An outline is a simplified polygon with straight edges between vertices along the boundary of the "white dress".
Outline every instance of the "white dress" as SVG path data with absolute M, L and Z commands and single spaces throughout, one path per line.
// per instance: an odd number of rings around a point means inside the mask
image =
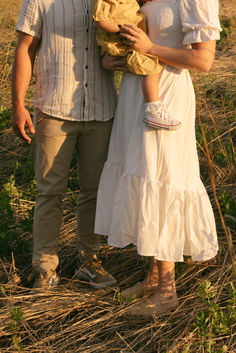
M 195 97 L 192 82 L 188 70 L 175 68 L 165 65 L 160 76 L 159 88 L 161 100 L 167 105 L 168 109 L 174 118 L 182 122 L 182 127 L 176 131 L 156 130 L 148 126 L 143 122 L 144 112 L 144 100 L 141 85 L 143 77 L 129 73 L 124 73 L 110 143 L 108 157 L 101 178 L 98 194 L 95 233 L 108 235 L 108 244 L 117 247 L 124 247 L 131 243 L 137 245 L 137 250 L 140 255 L 153 256 L 158 260 L 175 261 L 183 261 L 183 255 L 191 256 L 194 261 L 208 260 L 216 255 L 218 247 L 214 216 L 208 196 L 200 178 L 195 136 Z M 142 6 L 142 11 L 147 17 L 150 39 L 156 43 L 173 48 L 180 48 L 191 43 L 219 39 L 220 26 L 218 18 L 218 0 L 154 0 Z

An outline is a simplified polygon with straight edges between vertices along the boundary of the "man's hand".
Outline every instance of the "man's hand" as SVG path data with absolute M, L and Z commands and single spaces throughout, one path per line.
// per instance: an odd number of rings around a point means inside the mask
M 22 138 L 29 144 L 31 143 L 31 138 L 26 134 L 25 127 L 27 126 L 29 130 L 30 133 L 34 134 L 35 132 L 34 126 L 33 125 L 32 120 L 28 111 L 25 107 L 21 108 L 17 108 L 13 113 L 12 118 L 12 125 L 14 132 L 15 130 L 16 135 Z
M 127 67 L 127 62 L 126 58 L 120 57 L 111 56 L 107 54 L 105 54 L 102 60 L 102 64 L 105 69 L 113 71 L 122 71 L 129 72 L 128 68 Z

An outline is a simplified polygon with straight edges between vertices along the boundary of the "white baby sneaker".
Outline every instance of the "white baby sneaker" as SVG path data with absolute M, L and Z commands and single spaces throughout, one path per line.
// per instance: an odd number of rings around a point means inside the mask
M 157 129 L 162 129 L 171 131 L 179 129 L 181 126 L 181 122 L 173 119 L 163 103 L 160 101 L 158 101 L 154 103 L 147 103 L 145 104 L 146 108 L 146 114 L 145 112 L 144 122 L 150 126 Z

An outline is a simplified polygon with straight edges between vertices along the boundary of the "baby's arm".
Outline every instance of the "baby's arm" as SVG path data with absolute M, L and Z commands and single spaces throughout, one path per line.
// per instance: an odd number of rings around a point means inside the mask
M 96 26 L 105 31 L 111 33 L 115 33 L 119 32 L 119 26 L 113 22 L 111 21 L 105 20 L 101 20 L 99 21 L 94 21 Z

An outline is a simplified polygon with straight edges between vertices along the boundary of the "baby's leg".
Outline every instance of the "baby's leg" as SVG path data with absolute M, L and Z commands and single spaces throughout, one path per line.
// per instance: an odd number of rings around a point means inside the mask
M 142 87 L 145 103 L 146 101 L 145 107 L 146 111 L 145 115 L 144 120 L 148 125 L 158 129 L 172 130 L 176 130 L 181 127 L 181 122 L 173 119 L 164 104 L 160 101 L 159 94 L 159 74 L 150 75 L 144 76 L 142 83 Z
M 143 76 L 142 87 L 144 98 L 146 103 L 153 102 L 155 102 L 159 100 L 159 90 L 158 86 L 159 82 L 159 74 L 155 74 L 151 75 Z

